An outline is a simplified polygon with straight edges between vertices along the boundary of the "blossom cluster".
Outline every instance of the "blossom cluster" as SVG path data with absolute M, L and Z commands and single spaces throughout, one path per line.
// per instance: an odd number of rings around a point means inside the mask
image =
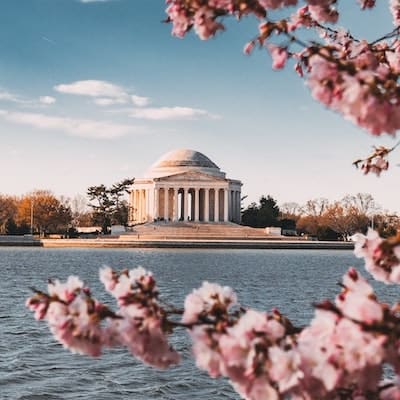
M 387 170 L 389 167 L 389 162 L 387 158 L 390 152 L 392 152 L 398 145 L 391 148 L 388 148 L 384 146 L 380 146 L 374 147 L 373 153 L 368 157 L 364 159 L 359 159 L 353 162 L 357 169 L 360 166 L 365 175 L 371 173 L 373 173 L 380 177 L 381 172 Z
M 400 236 L 398 235 L 388 240 L 385 240 L 380 237 L 376 231 L 369 229 L 367 236 L 359 233 L 353 236 L 353 240 L 355 241 L 355 255 L 360 258 L 364 258 L 366 268 L 376 280 L 391 284 L 400 284 Z
M 396 27 L 392 32 L 372 42 L 353 37 L 349 32 L 334 28 L 329 25 L 337 23 L 340 15 L 337 0 L 305 0 L 301 2 L 297 0 L 167 0 L 167 21 L 173 24 L 172 33 L 181 38 L 192 28 L 201 39 L 208 39 L 224 29 L 223 18 L 229 16 L 239 18 L 250 15 L 255 16 L 259 21 L 258 32 L 255 38 L 245 45 L 244 52 L 249 55 L 257 46 L 266 49 L 272 57 L 272 65 L 274 69 L 283 69 L 289 59 L 294 60 L 296 71 L 305 79 L 313 97 L 329 108 L 337 112 L 374 135 L 385 133 L 392 135 L 400 128 L 400 87 L 398 82 L 400 74 L 400 1 L 391 0 L 389 6 Z M 290 15 L 274 21 L 270 18 L 271 11 L 289 7 Z M 319 40 L 305 41 L 301 39 L 304 29 L 314 29 L 320 36 Z M 358 0 L 362 9 L 373 8 L 376 0 Z M 381 159 L 377 166 L 379 171 L 385 170 L 386 166 Z M 365 171 L 371 171 L 371 166 L 367 165 Z
M 270 313 L 261 312 L 249 309 L 238 315 L 234 313 L 229 314 L 229 310 L 235 307 L 236 296 L 232 293 L 224 297 L 228 289 L 206 283 L 186 298 L 185 315 L 192 314 L 192 308 L 197 310 L 193 315 L 199 316 L 190 330 L 197 367 L 207 371 L 211 377 L 226 376 L 243 398 L 251 400 L 280 399 L 286 398 L 303 399 L 339 398 L 344 399 L 397 399 L 400 395 L 400 389 L 395 383 L 382 385 L 383 364 L 390 364 L 399 373 L 399 345 L 398 337 L 400 320 L 397 315 L 397 304 L 392 309 L 378 302 L 371 285 L 352 267 L 343 277 L 342 289 L 334 303 L 327 301 L 317 305 L 315 316 L 309 327 L 297 330 L 277 309 Z M 208 311 L 219 310 L 217 314 L 208 316 Z M 198 307 L 203 302 L 204 308 Z
M 58 280 L 50 281 L 48 285 L 48 294 L 42 292 L 36 291 L 35 295 L 28 299 L 25 305 L 35 312 L 35 318 L 38 320 L 46 319 L 49 325 L 50 330 L 58 341 L 73 352 L 95 356 L 99 356 L 106 340 L 101 321 L 112 316 L 112 312 L 104 305 L 92 298 L 89 290 L 77 276 L 70 276 L 66 282 L 62 283 Z
M 131 353 L 146 363 L 162 369 L 179 362 L 179 354 L 169 345 L 166 334 L 172 332 L 172 325 L 168 322 L 165 311 L 158 302 L 158 291 L 152 274 L 141 267 L 128 271 L 126 270 L 118 273 L 107 267 L 100 270 L 100 279 L 108 292 L 116 298 L 119 308 L 117 315 L 121 317 L 112 321 L 111 330 L 116 333 L 118 341 L 127 347 Z
M 134 355 L 146 363 L 161 368 L 165 368 L 179 362 L 179 355 L 168 343 L 167 334 L 171 332 L 171 327 L 168 322 L 164 311 L 157 301 L 158 294 L 154 279 L 151 274 L 141 267 L 120 273 L 114 272 L 108 267 L 100 270 L 100 278 L 106 289 L 117 299 L 119 307 L 116 312 L 111 311 L 107 306 L 92 298 L 89 288 L 85 287 L 80 279 L 74 276 L 69 277 L 65 284 L 57 280 L 48 284 L 48 294 L 35 290 L 35 294 L 27 300 L 26 304 L 28 308 L 35 312 L 35 318 L 39 320 L 47 320 L 51 331 L 57 340 L 71 351 L 92 356 L 100 356 L 104 347 L 125 346 Z

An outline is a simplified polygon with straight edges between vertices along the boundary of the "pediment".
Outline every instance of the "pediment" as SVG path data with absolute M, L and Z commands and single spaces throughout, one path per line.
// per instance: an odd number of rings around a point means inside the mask
M 194 172 L 186 172 L 167 176 L 158 178 L 155 180 L 162 182 L 187 182 L 185 181 L 194 182 L 223 182 L 227 180 L 223 178 L 218 177 L 204 173 Z

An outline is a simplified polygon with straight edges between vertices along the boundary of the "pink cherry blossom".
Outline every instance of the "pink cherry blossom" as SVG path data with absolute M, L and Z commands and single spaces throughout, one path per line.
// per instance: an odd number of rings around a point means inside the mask
M 186 297 L 185 302 L 184 313 L 182 319 L 183 322 L 188 324 L 195 323 L 203 315 L 209 315 L 211 316 L 216 313 L 226 313 L 228 309 L 236 304 L 237 300 L 236 295 L 230 287 L 222 287 L 216 284 L 213 284 L 205 281 L 199 289 L 196 289 Z
M 371 273 L 375 279 L 387 283 L 400 283 L 400 244 L 396 244 L 393 246 L 387 245 L 382 238 L 380 238 L 377 232 L 369 228 L 367 235 L 357 234 L 353 236 L 353 240 L 355 243 L 355 248 L 354 252 L 357 257 L 364 258 L 367 271 Z
M 288 53 L 286 49 L 281 47 L 270 44 L 267 46 L 273 60 L 273 64 L 272 65 L 273 69 L 280 69 L 284 68 L 285 65 L 288 58 Z
M 179 363 L 180 358 L 178 354 L 168 343 L 167 337 L 162 327 L 163 319 L 156 315 L 154 317 L 149 309 L 135 305 L 130 305 L 120 309 L 119 314 L 123 319 L 118 319 L 113 322 L 115 332 L 117 332 L 120 343 L 128 348 L 131 353 L 147 364 L 163 369 L 175 364 Z
M 102 320 L 106 319 L 111 314 L 106 306 L 91 298 L 89 289 L 84 287 L 82 282 L 76 276 L 70 276 L 65 284 L 56 279 L 48 284 L 49 295 L 38 292 L 27 301 L 27 306 L 34 311 L 37 319 L 46 319 L 50 329 L 56 339 L 66 348 L 73 352 L 95 356 L 100 356 L 104 342 L 104 336 Z
M 371 324 L 381 322 L 383 318 L 383 311 L 382 307 L 374 297 L 374 293 L 372 288 L 363 277 L 360 276 L 355 269 L 350 269 L 343 279 L 344 289 L 336 298 L 336 304 L 339 310 L 347 317 L 367 324 Z
M 399 26 L 400 24 L 400 1 L 398 0 L 390 0 L 390 10 L 392 14 L 393 20 L 393 22 L 395 26 Z
M 273 346 L 268 351 L 269 358 L 271 365 L 269 368 L 269 374 L 272 380 L 277 383 L 280 393 L 284 393 L 293 388 L 299 385 L 304 375 L 303 371 L 301 369 L 301 358 L 297 348 L 287 350 L 283 350 L 281 347 Z
M 221 334 L 206 326 L 196 326 L 191 329 L 190 334 L 193 345 L 193 353 L 197 367 L 208 372 L 209 375 L 214 378 L 221 376 L 224 370 L 224 362 L 219 347 L 219 342 Z

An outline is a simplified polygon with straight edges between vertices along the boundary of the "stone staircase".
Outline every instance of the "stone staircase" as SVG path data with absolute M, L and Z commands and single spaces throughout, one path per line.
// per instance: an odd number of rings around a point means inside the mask
M 186 222 L 168 222 L 160 221 L 158 222 L 150 223 L 134 226 L 131 231 L 120 235 L 120 239 L 125 240 L 268 240 L 279 240 L 285 237 L 278 235 L 266 235 L 264 228 L 253 228 L 232 223 L 206 223 L 202 222 L 198 223 Z

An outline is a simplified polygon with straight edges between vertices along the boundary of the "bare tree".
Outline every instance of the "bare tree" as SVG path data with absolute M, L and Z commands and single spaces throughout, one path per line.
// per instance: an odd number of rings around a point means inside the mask
M 284 219 L 290 219 L 297 220 L 299 217 L 301 212 L 301 208 L 299 204 L 295 202 L 287 202 L 282 204 L 279 208 L 280 208 L 281 218 Z
M 307 201 L 305 205 L 301 207 L 301 214 L 306 216 L 315 217 L 321 217 L 329 205 L 329 200 L 325 198 L 317 198 Z

